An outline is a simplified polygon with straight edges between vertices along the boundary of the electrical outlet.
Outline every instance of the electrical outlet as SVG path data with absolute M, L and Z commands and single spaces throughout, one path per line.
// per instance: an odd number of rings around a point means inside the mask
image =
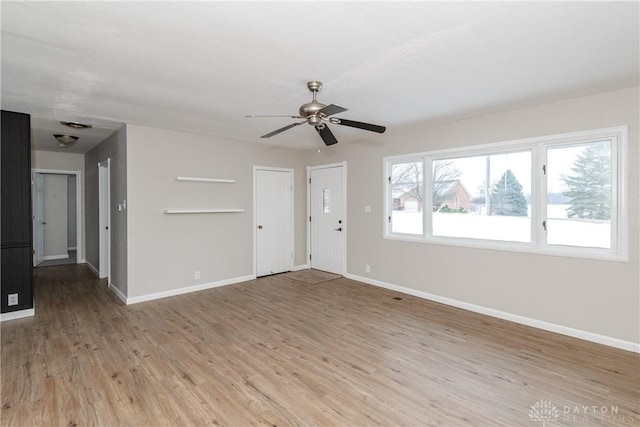
M 366 264 L 365 267 L 365 271 L 366 273 L 370 273 L 371 269 L 370 265 Z
M 13 293 L 15 294 L 8 294 L 8 306 L 11 306 L 18 305 L 18 293 Z
M 200 279 L 201 275 L 200 277 L 200 271 L 195 271 L 194 274 L 194 279 L 196 280 Z

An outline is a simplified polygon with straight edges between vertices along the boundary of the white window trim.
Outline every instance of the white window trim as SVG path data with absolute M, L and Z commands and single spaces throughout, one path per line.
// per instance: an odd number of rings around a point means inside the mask
M 516 140 L 393 156 L 383 157 L 384 200 L 383 239 L 452 246 L 529 253 L 556 256 L 593 259 L 609 261 L 628 262 L 628 195 L 627 191 L 628 173 L 627 161 L 628 139 L 628 125 L 529 138 Z M 423 234 L 392 233 L 391 228 L 392 200 L 390 178 L 392 164 L 408 162 L 423 162 L 424 192 L 424 200 L 432 200 L 432 184 L 430 180 L 433 160 L 500 153 L 531 150 L 532 177 L 531 182 L 532 205 L 531 218 L 531 241 L 527 243 L 454 237 L 432 236 L 432 211 L 423 205 Z M 611 238 L 611 249 L 550 245 L 546 243 L 546 235 L 541 223 L 546 220 L 546 181 L 542 174 L 542 167 L 546 164 L 547 148 L 565 145 L 576 145 L 591 141 L 604 140 L 612 140 L 612 170 L 616 171 L 612 185 L 612 194 L 616 202 L 612 203 Z

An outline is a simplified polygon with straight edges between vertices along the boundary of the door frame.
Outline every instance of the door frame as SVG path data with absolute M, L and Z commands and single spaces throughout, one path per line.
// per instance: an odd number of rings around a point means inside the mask
M 84 217 L 82 214 L 83 199 L 82 201 L 82 188 L 84 188 L 83 176 L 81 170 L 59 170 L 53 169 L 33 168 L 31 169 L 32 175 L 32 180 L 31 184 L 33 187 L 33 173 L 65 175 L 74 175 L 76 178 L 76 263 L 78 264 L 86 262 L 83 256 L 84 242 L 84 236 L 83 229 Z M 32 214 L 32 223 L 33 221 L 33 212 Z
M 292 197 L 291 198 L 291 245 L 293 256 L 290 264 L 293 271 L 295 268 L 295 210 L 295 170 L 291 168 L 285 168 L 262 166 L 253 165 L 253 170 L 253 264 L 253 278 L 257 277 L 257 207 L 257 171 L 259 170 L 281 172 L 287 172 L 291 174 Z
M 111 285 L 111 234 L 112 230 L 111 223 L 111 214 L 110 210 L 111 202 L 110 167 L 111 159 L 107 158 L 106 160 L 98 162 L 98 222 L 99 228 L 98 243 L 99 247 L 98 270 L 98 274 L 99 278 L 107 278 L 108 285 Z M 104 273 L 102 267 L 103 255 L 102 250 L 103 246 L 102 242 L 103 230 L 101 229 L 103 222 L 101 219 L 104 214 L 107 214 L 104 220 L 108 229 L 106 245 L 106 255 L 108 255 Z M 101 168 L 106 168 L 106 181 L 103 181 Z M 103 206 L 102 200 L 105 190 L 107 199 L 106 206 Z
M 342 167 L 343 206 L 343 222 L 342 227 L 344 232 L 343 245 L 343 259 L 342 274 L 343 276 L 347 274 L 347 236 L 348 228 L 347 211 L 347 161 L 340 162 L 323 165 L 311 166 L 306 166 L 307 176 L 307 218 L 306 222 L 307 226 L 307 249 L 306 256 L 307 268 L 311 268 L 311 226 L 310 222 L 311 214 L 311 174 L 312 170 Z

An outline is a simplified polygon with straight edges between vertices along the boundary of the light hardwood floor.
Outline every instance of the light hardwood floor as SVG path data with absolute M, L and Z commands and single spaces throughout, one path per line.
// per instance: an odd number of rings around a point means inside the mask
M 296 425 L 329 426 L 408 425 L 541 426 L 544 418 L 547 426 L 640 425 L 640 355 L 550 333 L 429 302 L 342 278 L 312 286 L 280 275 L 224 287 L 125 307 L 85 265 L 71 265 L 35 270 L 36 317 L 2 323 L 2 426 L 81 426 Z M 530 418 L 530 408 L 539 401 L 548 401 L 557 411 Z

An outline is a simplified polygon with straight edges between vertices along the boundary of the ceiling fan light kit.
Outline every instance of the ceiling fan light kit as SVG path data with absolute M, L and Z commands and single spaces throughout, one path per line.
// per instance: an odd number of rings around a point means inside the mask
M 379 133 L 384 133 L 386 129 L 384 126 L 366 123 L 329 116 L 347 111 L 346 108 L 333 104 L 326 105 L 317 101 L 317 93 L 322 87 L 322 83 L 318 81 L 308 81 L 307 86 L 313 95 L 312 101 L 299 107 L 299 115 L 295 116 L 245 116 L 248 117 L 287 117 L 304 120 L 291 124 L 261 136 L 261 138 L 269 138 L 292 128 L 306 123 L 313 126 L 327 146 L 333 145 L 338 142 L 329 127 L 327 123 L 346 126 Z
M 73 145 L 79 138 L 79 137 L 71 135 L 65 134 L 54 134 L 55 139 L 58 141 L 60 147 L 67 147 Z

